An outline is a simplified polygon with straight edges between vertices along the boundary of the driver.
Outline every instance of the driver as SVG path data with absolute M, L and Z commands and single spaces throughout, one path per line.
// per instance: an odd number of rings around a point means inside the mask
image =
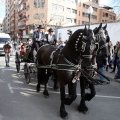
M 39 43 L 43 41 L 41 40 L 46 40 L 45 34 L 44 31 L 44 26 L 43 25 L 39 25 L 38 28 L 38 30 L 34 32 L 33 37 L 33 46 L 35 47 L 36 51 L 39 49 Z

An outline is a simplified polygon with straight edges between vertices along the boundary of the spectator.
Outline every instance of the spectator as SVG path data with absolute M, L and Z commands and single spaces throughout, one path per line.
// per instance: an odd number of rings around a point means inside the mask
M 119 44 L 120 44 L 118 41 L 116 44 L 116 48 L 115 48 L 113 57 L 114 61 L 113 65 L 114 64 L 113 70 L 109 73 L 114 73 L 116 69 L 116 63 L 118 59 L 117 53 L 118 53 Z
M 120 44 L 119 42 L 118 48 L 118 52 L 117 53 L 118 59 L 116 61 L 118 71 L 116 75 L 115 74 L 115 79 L 120 79 Z
M 10 51 L 11 47 L 8 42 L 9 41 L 6 41 L 4 46 L 3 47 L 5 53 L 5 57 L 6 67 L 9 67 L 10 55 Z
M 108 71 L 108 68 L 109 66 L 112 70 L 112 64 L 111 63 L 113 52 L 113 46 L 111 41 L 109 41 L 107 47 L 108 45 L 108 64 L 106 68 L 106 71 Z

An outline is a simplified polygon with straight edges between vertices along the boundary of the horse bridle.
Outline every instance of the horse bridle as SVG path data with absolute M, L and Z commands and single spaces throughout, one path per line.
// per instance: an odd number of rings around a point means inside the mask
M 78 43 L 79 43 L 79 40 L 81 43 L 82 46 L 81 46 L 80 52 L 81 52 L 81 58 L 92 58 L 92 55 L 84 55 L 83 53 L 85 52 L 85 49 L 86 49 L 86 42 L 82 40 L 85 39 L 87 40 L 87 36 L 83 35 L 83 33 L 80 33 L 77 39 L 75 44 L 75 50 L 76 50 L 76 52 L 78 52 Z M 90 45 L 90 50 L 92 50 L 93 49 L 93 46 L 92 45 Z M 81 40 L 81 41 L 80 40 Z

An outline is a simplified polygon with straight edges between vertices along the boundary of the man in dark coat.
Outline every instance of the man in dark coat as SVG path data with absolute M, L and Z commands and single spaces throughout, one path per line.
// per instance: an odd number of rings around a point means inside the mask
M 46 34 L 47 43 L 52 45 L 56 45 L 57 40 L 56 39 L 54 34 L 53 33 L 54 31 L 51 27 L 48 31 L 48 34 Z
M 8 42 L 9 41 L 6 41 L 4 46 L 3 47 L 5 53 L 5 57 L 6 67 L 9 67 L 10 55 L 10 51 L 11 47 Z
M 46 40 L 46 37 L 43 30 L 44 30 L 44 26 L 43 25 L 39 25 L 38 30 L 34 32 L 33 37 L 33 46 L 35 46 L 36 50 L 37 51 L 39 47 L 40 42 L 43 42 L 41 41 Z

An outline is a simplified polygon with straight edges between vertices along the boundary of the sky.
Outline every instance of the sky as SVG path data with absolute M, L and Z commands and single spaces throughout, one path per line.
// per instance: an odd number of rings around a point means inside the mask
M 1 24 L 5 15 L 5 0 L 0 0 L 0 22 Z
M 0 0 L 0 24 L 2 22 L 5 15 L 5 0 Z M 114 2 L 114 4 L 110 1 L 113 1 L 113 0 L 104 0 L 100 0 L 100 5 L 108 5 L 112 6 L 112 5 L 116 6 L 116 3 L 118 7 L 118 5 L 116 2 Z M 115 9 L 117 10 L 118 8 L 116 7 Z M 114 1 L 116 1 L 118 0 L 114 0 Z M 85 1 L 87 0 L 82 0 Z M 120 3 L 119 5 L 120 6 Z M 118 11 L 119 11 L 120 10 L 118 10 Z

